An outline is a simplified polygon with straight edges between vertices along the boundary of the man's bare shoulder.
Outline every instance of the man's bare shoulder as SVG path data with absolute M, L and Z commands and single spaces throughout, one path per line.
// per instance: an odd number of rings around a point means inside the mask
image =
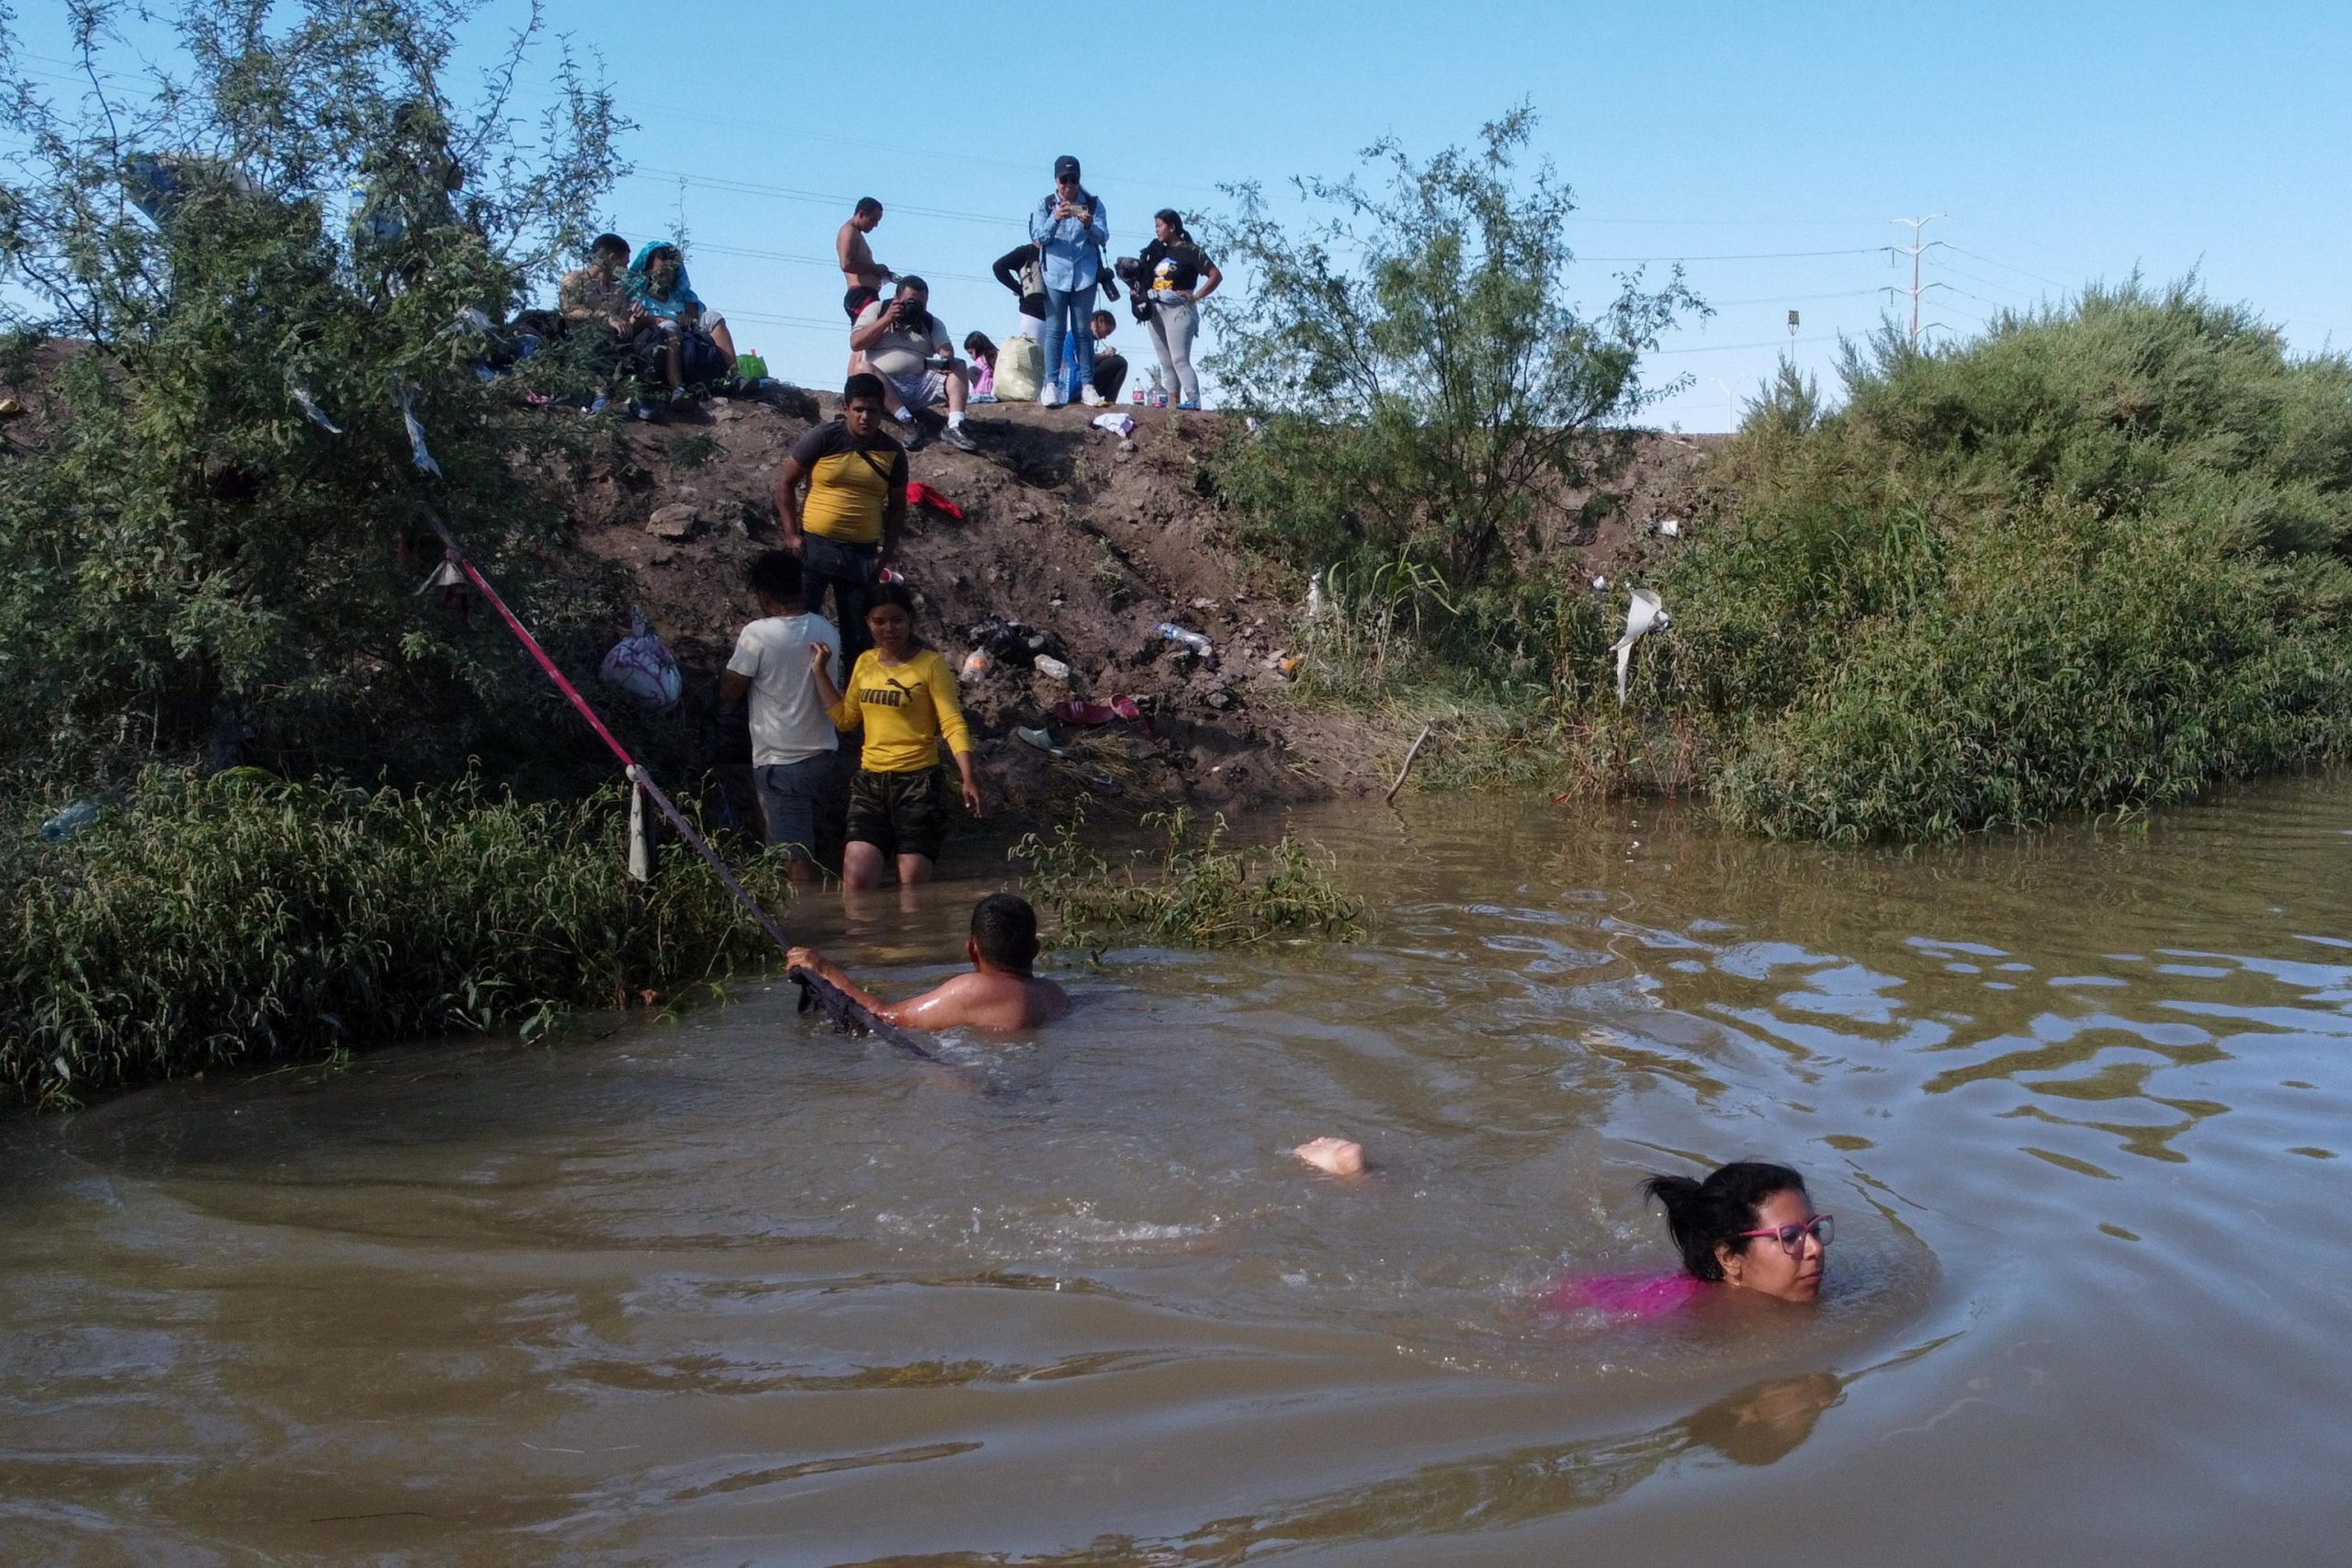
M 933 990 L 891 1009 L 893 1022 L 931 1031 L 967 1027 L 996 1031 L 1018 1030 L 1051 1021 L 1069 1011 L 1067 993 L 1052 981 L 1003 974 L 968 973 L 952 978 Z

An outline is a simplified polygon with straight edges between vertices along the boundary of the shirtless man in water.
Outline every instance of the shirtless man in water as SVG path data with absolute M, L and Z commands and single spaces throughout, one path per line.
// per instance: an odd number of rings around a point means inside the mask
M 794 947 L 787 955 L 787 969 L 806 968 L 827 980 L 887 1022 L 904 1028 L 935 1031 L 962 1027 L 1004 1032 L 1033 1027 L 1060 1017 L 1069 1009 L 1067 995 L 1059 986 L 1031 973 L 1038 949 L 1035 912 L 1024 898 L 1001 892 L 982 898 L 974 908 L 966 952 L 975 972 L 952 978 L 930 992 L 896 1004 L 885 1003 L 853 982 L 839 967 L 807 947 Z

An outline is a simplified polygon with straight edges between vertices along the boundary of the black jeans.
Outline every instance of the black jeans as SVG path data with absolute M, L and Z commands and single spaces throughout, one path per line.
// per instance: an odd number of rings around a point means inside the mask
M 1091 381 L 1098 393 L 1108 401 L 1116 401 L 1127 378 L 1129 367 L 1124 355 L 1114 353 L 1097 357 Z
M 845 544 L 820 535 L 803 533 L 801 552 L 805 602 L 809 612 L 825 615 L 828 591 L 832 594 L 834 608 L 829 615 L 842 636 L 842 655 L 844 681 L 858 654 L 870 645 L 865 620 L 869 592 L 877 578 L 878 546 Z

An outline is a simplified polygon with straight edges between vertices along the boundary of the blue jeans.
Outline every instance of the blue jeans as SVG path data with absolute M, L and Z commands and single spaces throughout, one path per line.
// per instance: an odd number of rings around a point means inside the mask
M 1094 342 L 1089 322 L 1099 288 L 1091 283 L 1082 290 L 1064 291 L 1047 288 L 1042 355 L 1052 385 L 1059 388 L 1067 398 L 1075 400 L 1092 377 Z M 1069 366 L 1064 366 L 1065 342 L 1075 344 Z

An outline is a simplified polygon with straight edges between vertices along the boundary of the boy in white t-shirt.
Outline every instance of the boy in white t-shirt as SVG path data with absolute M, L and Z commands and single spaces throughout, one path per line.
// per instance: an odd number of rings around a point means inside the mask
M 769 845 L 787 845 L 788 874 L 795 883 L 812 886 L 822 879 L 813 856 L 817 809 L 832 784 L 838 733 L 815 687 L 808 649 L 819 643 L 831 649 L 831 671 L 837 686 L 842 677 L 841 636 L 829 620 L 804 609 L 802 562 L 793 552 L 772 548 L 753 558 L 746 576 L 763 616 L 745 626 L 720 682 L 721 704 L 731 704 L 748 693 L 754 782 Z

